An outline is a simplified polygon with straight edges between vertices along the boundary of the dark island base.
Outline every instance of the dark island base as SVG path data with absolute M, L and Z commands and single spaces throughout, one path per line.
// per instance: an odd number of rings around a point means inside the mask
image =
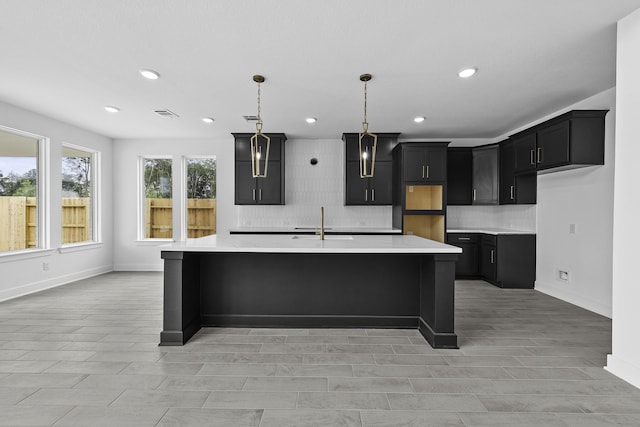
M 311 254 L 289 253 L 216 253 L 163 251 L 162 256 L 165 260 L 165 282 L 164 329 L 161 334 L 160 345 L 183 345 L 203 326 L 247 327 L 356 328 L 417 328 L 434 348 L 457 348 L 457 337 L 453 330 L 455 254 Z

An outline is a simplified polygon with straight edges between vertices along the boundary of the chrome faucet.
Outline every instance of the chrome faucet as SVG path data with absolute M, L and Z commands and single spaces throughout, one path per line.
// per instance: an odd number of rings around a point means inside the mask
M 325 236 L 324 217 L 324 207 L 322 207 L 320 208 L 321 212 L 321 218 L 319 236 L 320 234 L 320 240 L 325 240 Z

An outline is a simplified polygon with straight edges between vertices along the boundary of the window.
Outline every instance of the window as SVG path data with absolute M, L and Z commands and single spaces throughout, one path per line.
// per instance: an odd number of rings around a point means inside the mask
M 141 237 L 145 239 L 170 239 L 173 237 L 172 226 L 173 219 L 172 204 L 172 159 L 158 157 L 150 158 L 142 157 L 140 163 L 142 184 L 141 188 L 142 194 L 142 228 L 143 232 Z
M 186 158 L 183 166 L 186 171 L 186 215 L 183 216 L 186 220 L 187 232 L 186 234 L 187 238 L 196 238 L 216 234 L 216 161 L 215 157 L 209 157 L 205 158 Z
M 99 196 L 96 191 L 97 163 L 99 153 L 90 151 L 84 148 L 68 144 L 64 144 L 62 148 L 62 245 L 86 242 L 94 242 L 99 240 L 98 231 L 97 205 Z
M 35 135 L 0 127 L 0 253 L 48 247 L 48 236 L 46 228 L 47 219 L 46 212 L 47 205 L 45 196 L 46 192 L 45 171 L 46 165 L 47 139 Z

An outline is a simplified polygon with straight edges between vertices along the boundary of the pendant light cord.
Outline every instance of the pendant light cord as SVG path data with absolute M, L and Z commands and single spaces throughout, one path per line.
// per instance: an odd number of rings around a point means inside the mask
M 363 133 L 365 133 L 368 131 L 367 114 L 367 81 L 364 81 L 364 110 Z
M 257 83 L 258 87 L 257 94 L 258 92 L 257 101 L 258 110 L 257 115 L 258 120 L 256 123 L 256 128 L 259 134 L 262 130 L 261 109 L 261 86 L 259 82 Z

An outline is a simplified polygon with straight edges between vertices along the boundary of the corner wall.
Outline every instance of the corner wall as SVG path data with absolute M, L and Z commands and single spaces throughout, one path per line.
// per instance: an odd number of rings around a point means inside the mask
M 113 263 L 113 227 L 112 204 L 113 200 L 112 173 L 112 140 L 108 138 L 71 125 L 0 101 L 0 124 L 7 127 L 32 133 L 49 138 L 50 142 L 50 234 L 51 252 L 30 254 L 38 256 L 28 258 L 17 256 L 0 257 L 0 301 L 49 288 L 111 271 Z M 69 143 L 100 151 L 101 155 L 101 199 L 100 208 L 103 244 L 99 247 L 85 248 L 75 251 L 66 251 L 62 254 L 58 249 L 62 241 L 61 172 L 62 143 Z M 43 262 L 49 263 L 49 270 L 43 270 Z
M 617 73 L 616 166 L 615 175 L 613 241 L 613 311 L 612 354 L 608 356 L 606 369 L 616 375 L 640 388 L 640 342 L 637 338 L 640 321 L 640 287 L 638 283 L 638 256 L 637 243 L 640 238 L 640 229 L 637 224 L 640 213 L 640 194 L 638 190 L 638 160 L 640 156 L 640 146 L 637 139 L 640 134 L 640 83 L 637 77 L 637 71 L 640 66 L 640 57 L 637 50 L 640 45 L 640 10 L 638 10 L 618 22 Z

